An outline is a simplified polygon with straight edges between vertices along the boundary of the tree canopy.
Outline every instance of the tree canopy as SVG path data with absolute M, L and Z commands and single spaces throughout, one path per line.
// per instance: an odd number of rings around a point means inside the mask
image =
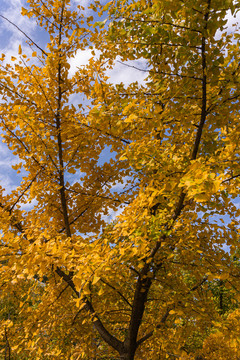
M 69 0 L 28 0 L 21 14 L 33 19 L 48 37 L 47 45 L 38 44 L 26 34 L 31 56 L 26 55 L 19 44 L 19 56 L 7 61 L 2 53 L 0 72 L 0 122 L 2 138 L 17 159 L 14 169 L 22 176 L 18 187 L 7 193 L 1 187 L 0 202 L 0 227 L 1 231 L 0 256 L 1 269 L 0 282 L 1 359 L 87 359 L 155 360 L 170 359 L 195 360 L 239 359 L 240 348 L 239 283 L 239 225 L 240 149 L 239 100 L 240 94 L 239 31 L 228 32 L 226 15 L 237 16 L 240 2 L 231 0 L 167 0 L 111 1 L 106 3 L 92 2 L 87 11 Z M 143 82 L 113 84 L 109 75 L 117 62 L 147 75 Z M 73 74 L 70 70 L 71 60 L 82 50 L 93 51 L 87 66 L 80 66 Z

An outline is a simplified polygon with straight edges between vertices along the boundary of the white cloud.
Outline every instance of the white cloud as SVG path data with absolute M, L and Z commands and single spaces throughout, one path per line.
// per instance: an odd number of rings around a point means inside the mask
M 145 70 L 147 62 L 145 59 L 140 59 L 136 61 L 127 61 L 124 63 L 117 61 L 115 62 L 115 66 L 111 69 L 107 70 L 106 75 L 109 76 L 109 82 L 115 84 L 123 82 L 126 86 L 133 82 L 138 82 L 139 84 L 143 84 L 145 79 L 148 74 Z M 89 59 L 93 57 L 91 48 L 86 50 L 79 50 L 74 58 L 70 58 L 70 68 L 69 75 L 72 77 L 79 67 L 84 66 L 88 64 Z M 94 50 L 95 54 L 94 58 L 99 58 L 101 52 L 98 50 Z
M 86 66 L 88 63 L 89 59 L 93 57 L 92 50 L 90 49 L 86 49 L 88 50 L 78 50 L 76 56 L 72 58 L 70 58 L 69 62 L 70 66 L 69 75 L 72 76 L 74 75 L 78 68 L 82 66 Z M 95 54 L 95 58 L 98 58 L 100 55 L 100 51 L 96 50 L 94 50 Z
M 1 14 L 14 24 L 9 23 L 7 20 L 1 19 L 1 23 L 0 27 L 6 31 L 7 30 L 11 32 L 12 34 L 12 38 L 19 39 L 25 39 L 25 37 L 23 33 L 16 28 L 16 26 L 17 26 L 28 35 L 31 35 L 35 29 L 36 25 L 35 21 L 33 19 L 29 19 L 27 16 L 23 16 L 21 15 L 21 11 L 22 7 L 26 6 L 26 2 L 22 0 L 3 0 L 3 3 L 5 3 L 5 10 L 1 12 Z M 9 41 L 9 46 L 11 45 L 11 41 Z
M 91 4 L 91 0 L 72 0 L 73 7 L 79 5 L 83 6 L 85 9 Z
M 112 70 L 109 70 L 106 75 L 110 77 L 109 82 L 113 83 L 114 84 L 123 83 L 126 85 L 128 85 L 134 82 L 138 82 L 140 84 L 138 85 L 143 85 L 147 75 L 148 75 L 148 72 L 145 72 L 146 64 L 147 66 L 147 61 L 144 59 L 140 59 L 136 61 L 127 61 L 123 63 L 117 61 L 114 66 Z
M 21 179 L 17 176 L 16 175 L 16 171 L 12 169 L 12 165 L 16 165 L 19 161 L 18 157 L 13 155 L 11 151 L 8 148 L 6 144 L 0 142 L 0 185 L 5 189 L 4 194 L 8 194 L 17 187 L 20 183 Z
M 115 211 L 111 209 L 109 209 L 108 215 L 103 215 L 101 216 L 102 220 L 103 220 L 107 223 L 109 223 L 115 220 L 116 220 L 117 217 L 123 212 L 124 208 L 124 206 L 121 207 L 117 210 Z
M 18 163 L 19 162 L 19 158 L 16 156 L 13 157 L 12 154 L 11 150 L 7 147 L 7 145 L 1 142 L 0 143 L 0 167 L 4 166 L 8 168 L 12 168 L 12 165 L 14 165 Z
M 225 15 L 225 20 L 227 20 L 227 22 L 225 26 L 226 28 L 224 31 L 225 33 L 227 29 L 227 33 L 229 34 L 236 32 L 239 28 L 240 20 L 240 12 L 237 12 L 235 15 L 237 16 L 233 16 L 230 10 L 228 10 L 226 16 Z M 220 30 L 219 29 L 216 33 L 215 37 L 216 39 L 220 39 L 223 31 Z
M 0 13 L 3 17 L 0 18 L 0 43 L 1 45 L 0 52 L 4 52 L 6 56 L 5 61 L 9 63 L 12 56 L 18 58 L 18 53 L 19 45 L 23 46 L 22 47 L 23 53 L 29 56 L 31 55 L 32 51 L 26 43 L 27 38 L 24 33 L 31 38 L 34 36 L 34 32 L 36 28 L 36 23 L 34 19 L 30 19 L 26 16 L 21 16 L 21 11 L 22 7 L 26 6 L 26 1 L 22 0 L 2 0 L 3 2 L 2 10 Z
M 35 200 L 30 201 L 32 202 L 22 203 L 20 201 L 19 206 L 20 204 L 20 209 L 23 210 L 28 211 L 33 209 L 35 205 L 36 206 L 38 204 L 37 200 L 33 199 Z
M 15 189 L 15 186 L 13 182 L 11 177 L 5 174 L 5 175 L 0 174 L 0 186 L 4 189 L 3 194 L 6 195 L 11 193 L 11 191 Z
M 232 32 L 236 30 L 236 25 L 238 25 L 240 21 L 240 12 L 237 12 L 235 16 L 233 16 L 230 10 L 228 10 L 226 15 L 225 19 L 228 20 L 226 25 L 228 30 L 228 32 Z

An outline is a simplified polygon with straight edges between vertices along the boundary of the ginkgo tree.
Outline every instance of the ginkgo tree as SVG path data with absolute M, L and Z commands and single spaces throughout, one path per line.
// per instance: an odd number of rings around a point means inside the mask
M 1 353 L 7 359 L 120 359 L 124 360 L 195 359 L 237 358 L 240 350 L 238 332 L 230 333 L 229 326 L 239 327 L 239 255 L 238 199 L 240 174 L 239 161 L 239 32 L 228 34 L 226 27 L 226 14 L 237 15 L 239 1 L 205 0 L 110 1 L 103 7 L 97 2 L 90 5 L 91 11 L 99 11 L 106 20 L 97 22 L 79 6 L 75 9 L 69 0 L 28 0 L 28 7 L 22 9 L 22 15 L 36 19 L 37 24 L 50 36 L 47 46 L 43 48 L 28 38 L 28 44 L 33 50 L 29 59 L 20 46 L 18 59 L 13 57 L 10 64 L 1 56 L 0 89 L 2 98 L 0 113 L 3 140 L 20 162 L 14 167 L 22 176 L 21 184 L 10 193 L 1 192 L 0 210 L 1 244 L 1 301 L 5 310 L 1 317 Z M 145 67 L 138 70 L 147 74 L 144 84 L 112 84 L 106 75 L 116 61 L 140 60 Z M 88 64 L 70 75 L 70 60 L 83 49 L 101 50 L 99 58 L 91 58 Z M 111 222 L 105 220 L 107 214 L 117 211 L 121 214 Z M 14 299 L 14 317 L 7 302 L 9 296 Z M 232 302 L 227 308 L 223 304 L 228 300 Z M 135 69 L 138 65 L 126 63 Z M 220 346 L 227 337 L 226 346 Z

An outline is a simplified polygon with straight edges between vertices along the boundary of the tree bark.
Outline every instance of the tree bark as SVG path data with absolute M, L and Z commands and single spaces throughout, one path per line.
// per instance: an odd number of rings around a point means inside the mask
M 124 353 L 120 355 L 120 360 L 134 360 L 135 351 L 134 354 L 131 354 L 128 352 L 126 353 Z

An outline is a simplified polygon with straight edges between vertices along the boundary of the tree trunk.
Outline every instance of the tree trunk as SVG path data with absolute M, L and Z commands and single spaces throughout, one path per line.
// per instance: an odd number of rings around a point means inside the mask
M 134 355 L 136 354 L 123 353 L 125 354 L 121 354 L 120 356 L 120 360 L 134 360 Z
M 136 350 L 136 346 L 132 347 L 130 346 L 126 346 L 126 343 L 125 345 L 124 352 L 120 352 L 120 360 L 134 360 Z

